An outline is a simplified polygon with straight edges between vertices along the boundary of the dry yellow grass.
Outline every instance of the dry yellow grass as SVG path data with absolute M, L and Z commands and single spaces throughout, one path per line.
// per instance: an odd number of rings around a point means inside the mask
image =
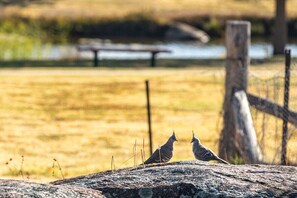
M 42 181 L 55 180 L 62 177 L 56 164 L 52 169 L 54 157 L 58 161 L 65 176 L 70 177 L 110 169 L 111 157 L 114 156 L 116 169 L 133 165 L 133 145 L 137 140 L 137 164 L 141 163 L 140 151 L 144 138 L 146 157 L 149 151 L 148 144 L 145 90 L 144 80 L 149 79 L 151 88 L 152 120 L 154 148 L 164 143 L 174 130 L 179 141 L 175 145 L 175 152 L 172 161 L 194 159 L 191 150 L 191 130 L 195 131 L 205 145 L 217 152 L 221 120 L 219 113 L 222 106 L 224 74 L 223 68 L 214 68 L 160 69 L 141 69 L 137 70 L 129 69 L 42 69 L 1 69 L 0 74 L 1 95 L 0 106 L 0 129 L 1 133 L 0 144 L 0 161 L 2 165 L 0 170 L 1 177 L 12 177 L 23 178 L 18 174 L 21 164 L 24 175 L 28 174 L 31 179 Z M 267 153 L 273 155 L 274 142 L 268 142 Z M 256 68 L 255 72 L 262 76 L 262 68 Z M 291 142 L 292 146 L 296 146 L 296 140 Z M 25 156 L 23 165 L 21 156 Z M 270 68 L 278 70 L 278 66 Z
M 1 163 L 5 164 L 12 157 L 13 163 L 1 167 L 1 176 L 12 176 L 12 171 L 8 168 L 14 168 L 14 163 L 20 167 L 22 154 L 24 158 L 23 170 L 30 174 L 30 178 L 42 180 L 46 178 L 52 180 L 57 179 L 52 174 L 53 157 L 57 159 L 62 166 L 64 174 L 68 177 L 103 170 L 110 169 L 111 155 L 114 155 L 117 168 L 133 165 L 132 152 L 133 145 L 136 139 L 139 152 L 144 138 L 147 157 L 148 151 L 144 80 L 149 78 L 151 84 L 152 116 L 155 148 L 163 143 L 174 129 L 179 139 L 173 160 L 192 159 L 190 140 L 192 130 L 197 131 L 197 135 L 201 135 L 206 145 L 215 148 L 218 137 L 215 122 L 210 125 L 205 124 L 217 120 L 222 101 L 222 77 L 211 73 L 207 75 L 201 70 L 186 71 L 180 70 L 133 71 L 129 70 L 118 71 L 74 70 L 49 71 L 45 70 L 25 70 L 9 72 L 1 70 L 1 110 L 0 114 L 1 126 Z M 136 163 L 141 163 L 139 154 Z M 54 172 L 60 177 L 58 170 Z
M 221 0 L 210 0 L 206 1 L 200 0 L 144 0 L 140 3 L 136 0 L 128 0 L 124 1 L 116 0 L 78 0 L 74 1 L 68 0 L 60 0 L 58 1 L 52 1 L 52 4 L 33 4 L 25 7 L 13 6 L 9 6 L 1 10 L 3 15 L 19 15 L 33 17 L 68 17 L 72 18 L 89 17 L 94 17 L 98 18 L 105 17 L 120 17 L 135 13 L 150 13 L 161 18 L 169 18 L 178 16 L 209 15 L 239 15 L 262 16 L 270 17 L 273 16 L 274 10 L 274 0 L 227 0 L 222 3 Z M 297 2 L 294 0 L 288 0 L 288 14 L 291 16 L 296 16 L 295 8 L 297 7 Z

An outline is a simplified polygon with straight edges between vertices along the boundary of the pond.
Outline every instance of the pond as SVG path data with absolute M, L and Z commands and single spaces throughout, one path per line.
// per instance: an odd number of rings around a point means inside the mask
M 92 58 L 93 54 L 89 52 L 78 52 L 76 49 L 77 44 L 74 43 L 70 44 L 55 44 L 47 43 L 45 44 L 40 41 L 21 39 L 16 40 L 12 39 L 13 40 L 0 41 L 0 49 L 2 52 L 0 56 L 1 60 L 56 60 L 63 59 Z M 157 58 L 176 59 L 200 59 L 223 58 L 225 57 L 226 50 L 222 41 L 215 41 L 205 44 L 194 42 L 177 42 L 155 41 L 144 41 L 146 42 L 136 41 L 129 42 L 93 39 L 84 39 L 82 43 L 92 43 L 97 45 L 101 45 L 113 47 L 128 46 L 156 47 L 171 50 L 173 53 L 160 53 Z M 251 58 L 266 58 L 272 56 L 272 45 L 266 41 L 252 41 L 250 52 Z M 141 53 L 136 52 L 132 53 L 126 52 L 100 52 L 100 59 L 148 59 L 151 55 L 148 53 Z M 292 56 L 297 57 L 297 42 L 291 42 L 286 46 L 291 49 Z

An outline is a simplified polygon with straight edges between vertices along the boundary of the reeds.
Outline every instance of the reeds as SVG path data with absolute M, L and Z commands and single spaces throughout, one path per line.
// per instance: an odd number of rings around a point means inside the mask
M 62 169 L 60 165 L 60 164 L 57 159 L 54 158 L 53 160 L 52 171 L 52 176 L 55 176 L 55 164 L 57 164 L 58 168 L 59 171 L 62 177 L 62 179 L 65 179 Z
M 26 178 L 29 179 L 30 177 L 29 173 L 24 171 L 23 167 L 24 165 L 24 160 L 25 160 L 23 155 L 22 154 L 21 159 L 20 165 L 17 165 L 14 159 L 13 161 L 13 158 L 11 158 L 5 163 L 9 170 L 10 174 L 17 176 L 21 176 L 23 180 L 24 179 L 26 174 Z

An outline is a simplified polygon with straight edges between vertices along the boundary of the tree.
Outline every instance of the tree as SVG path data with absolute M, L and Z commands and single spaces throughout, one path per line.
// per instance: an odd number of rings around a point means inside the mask
M 274 55 L 283 54 L 285 49 L 285 46 L 287 42 L 287 28 L 286 9 L 286 0 L 275 0 L 275 7 L 276 5 L 275 16 L 274 26 L 273 37 L 273 53 Z

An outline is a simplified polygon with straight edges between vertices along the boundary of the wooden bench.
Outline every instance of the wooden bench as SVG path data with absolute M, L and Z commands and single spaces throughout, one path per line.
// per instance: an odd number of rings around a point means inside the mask
M 102 51 L 107 51 L 126 52 L 146 52 L 151 53 L 150 66 L 154 67 L 156 64 L 156 55 L 159 53 L 171 53 L 171 51 L 166 49 L 155 48 L 133 47 L 116 47 L 112 46 L 112 47 L 105 46 L 101 46 L 83 45 L 79 45 L 81 46 L 77 46 L 77 50 L 80 51 L 88 51 L 93 52 L 94 56 L 94 65 L 95 67 L 99 66 L 99 52 Z

